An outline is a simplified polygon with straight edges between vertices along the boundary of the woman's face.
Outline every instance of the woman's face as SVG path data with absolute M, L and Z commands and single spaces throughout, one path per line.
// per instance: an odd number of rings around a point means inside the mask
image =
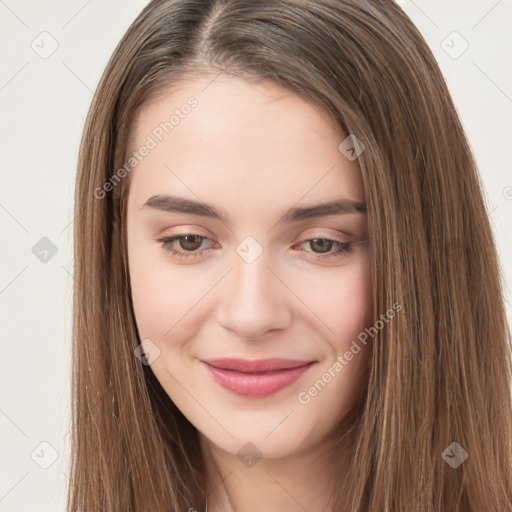
M 130 279 L 137 326 L 150 367 L 171 399 L 203 436 L 222 449 L 235 455 L 248 446 L 264 457 L 282 457 L 318 445 L 331 434 L 355 402 L 364 384 L 369 347 L 357 339 L 371 319 L 367 215 L 357 204 L 366 201 L 356 159 L 350 160 L 337 148 L 345 138 L 326 117 L 301 98 L 273 84 L 255 86 L 238 79 L 221 77 L 189 82 L 143 108 L 134 127 L 130 156 L 134 150 L 127 207 L 127 236 Z M 229 367 L 229 361 L 211 362 L 222 358 L 250 361 L 276 358 L 275 370 L 262 374 L 262 367 Z M 339 200 L 340 207 L 317 217 L 312 207 Z M 227 369 L 214 369 L 206 361 Z

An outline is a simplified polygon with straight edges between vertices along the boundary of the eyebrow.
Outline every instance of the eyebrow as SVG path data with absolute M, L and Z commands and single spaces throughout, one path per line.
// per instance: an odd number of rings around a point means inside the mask
M 167 195 L 156 195 L 149 198 L 144 204 L 141 209 L 146 208 L 160 210 L 172 213 L 179 213 L 202 216 L 214 219 L 219 220 L 228 225 L 230 224 L 230 217 L 226 212 L 219 210 L 213 206 L 206 203 L 180 197 Z M 366 203 L 352 200 L 345 198 L 338 199 L 317 205 L 299 208 L 293 206 L 280 218 L 279 223 L 290 223 L 306 219 L 334 215 L 357 213 L 367 213 L 367 208 Z

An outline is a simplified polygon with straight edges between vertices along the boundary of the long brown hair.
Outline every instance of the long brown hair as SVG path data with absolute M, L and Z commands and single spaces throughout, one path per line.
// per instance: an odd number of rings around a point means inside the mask
M 397 302 L 404 308 L 374 339 L 365 400 L 359 405 L 355 453 L 348 474 L 337 475 L 331 501 L 336 512 L 348 498 L 351 511 L 512 511 L 512 474 L 511 346 L 504 308 L 497 257 L 475 161 L 439 67 L 420 33 L 402 10 L 391 0 L 272 0 L 153 0 L 146 6 L 124 35 L 106 67 L 91 105 L 81 143 L 76 184 L 74 239 L 74 277 L 72 462 L 67 511 L 203 511 L 207 491 L 197 431 L 174 405 L 150 370 L 133 355 L 140 342 L 132 308 L 126 252 L 123 206 L 130 177 L 117 171 L 126 163 L 130 130 L 140 106 L 186 77 L 212 76 L 222 72 L 250 80 L 269 80 L 320 106 L 346 134 L 355 134 L 365 147 L 358 159 L 368 206 L 374 311 L 381 313 Z M 466 452 L 468 458 L 454 468 L 446 460 Z

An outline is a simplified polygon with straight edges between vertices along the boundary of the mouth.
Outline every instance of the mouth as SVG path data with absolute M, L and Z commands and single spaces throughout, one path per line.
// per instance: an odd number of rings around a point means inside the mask
M 317 361 L 292 360 L 288 359 L 265 359 L 252 361 L 234 358 L 218 359 L 202 360 L 202 362 L 206 367 L 215 382 L 224 388 L 240 396 L 259 398 L 271 395 L 292 384 Z

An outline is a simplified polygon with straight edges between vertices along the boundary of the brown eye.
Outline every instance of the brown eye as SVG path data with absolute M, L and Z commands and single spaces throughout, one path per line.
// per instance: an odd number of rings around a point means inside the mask
M 163 249 L 181 258 L 196 257 L 201 255 L 203 251 L 199 250 L 203 242 L 209 238 L 194 234 L 185 234 L 183 235 L 177 235 L 170 237 L 161 238 L 156 240 L 160 243 Z
M 207 237 L 191 233 L 187 234 L 179 235 L 157 239 L 163 249 L 180 258 L 200 257 L 205 247 L 201 248 L 203 241 L 209 241 Z M 303 241 L 299 246 L 308 244 L 310 249 L 305 251 L 317 255 L 318 260 L 345 256 L 351 252 L 353 243 L 326 237 L 318 237 Z
M 329 239 L 316 238 L 314 239 L 309 240 L 310 247 L 312 248 L 314 252 L 321 254 L 325 252 L 329 252 L 332 248 L 334 244 L 334 241 Z
M 198 235 L 190 234 L 179 237 L 179 243 L 180 248 L 186 251 L 195 251 L 200 247 L 204 237 Z
M 344 256 L 348 254 L 352 251 L 353 242 L 344 242 L 335 238 L 325 237 L 309 238 L 298 245 L 301 246 L 309 246 L 309 249 L 305 251 L 314 254 L 318 260 L 325 260 L 331 258 Z

